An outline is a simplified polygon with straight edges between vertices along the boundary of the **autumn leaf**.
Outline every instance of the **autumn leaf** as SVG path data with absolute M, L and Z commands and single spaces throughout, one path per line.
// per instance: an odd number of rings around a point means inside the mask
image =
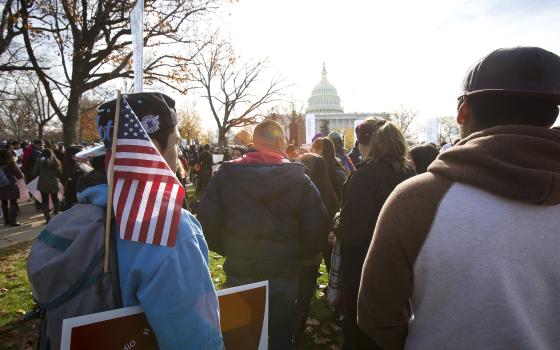
M 320 322 L 319 321 L 315 319 L 310 318 L 306 321 L 306 325 L 308 326 L 315 327 L 320 325 Z

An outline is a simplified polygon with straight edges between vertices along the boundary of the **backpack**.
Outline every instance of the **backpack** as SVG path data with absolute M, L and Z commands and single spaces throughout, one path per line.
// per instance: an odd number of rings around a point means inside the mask
M 78 203 L 68 210 L 63 212 L 52 219 L 32 244 L 27 263 L 27 272 L 36 305 L 33 315 L 40 317 L 38 350 L 60 349 L 63 319 L 105 311 L 122 307 L 119 282 L 116 246 L 116 223 L 112 220 L 113 228 L 110 247 L 110 266 L 108 274 L 103 272 L 105 219 L 105 209 L 95 205 Z
M 1 170 L 0 168 L 0 189 L 3 188 L 9 187 L 12 183 L 4 170 L 6 168 L 2 168 Z

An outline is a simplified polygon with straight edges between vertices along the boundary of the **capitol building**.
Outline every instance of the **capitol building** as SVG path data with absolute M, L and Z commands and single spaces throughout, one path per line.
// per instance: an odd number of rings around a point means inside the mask
M 324 63 L 323 65 L 322 76 L 321 80 L 312 90 L 311 96 L 308 100 L 308 106 L 305 112 L 306 143 L 311 144 L 313 138 L 316 134 L 320 133 L 325 136 L 331 131 L 336 131 L 343 135 L 346 129 L 354 129 L 356 125 L 368 117 L 375 116 L 386 118 L 388 117 L 388 113 L 345 113 L 336 89 L 327 79 L 327 73 Z

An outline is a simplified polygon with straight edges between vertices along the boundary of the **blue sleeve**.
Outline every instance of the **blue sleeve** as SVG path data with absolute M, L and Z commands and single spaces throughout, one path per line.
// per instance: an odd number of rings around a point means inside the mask
M 209 271 L 208 260 L 208 249 L 198 222 L 190 213 L 184 211 L 181 219 L 181 238 L 171 253 L 164 258 L 156 269 L 148 276 L 139 283 L 136 296 L 143 307 L 148 320 L 156 335 L 160 350 L 177 349 L 223 349 L 223 343 L 220 329 L 219 310 L 218 301 Z M 143 263 L 149 264 L 150 260 Z

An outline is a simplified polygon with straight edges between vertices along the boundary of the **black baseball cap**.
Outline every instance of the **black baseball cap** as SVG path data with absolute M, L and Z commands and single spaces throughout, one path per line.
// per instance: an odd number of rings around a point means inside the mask
M 512 48 L 502 48 L 494 51 L 477 62 L 469 69 L 462 84 L 463 96 L 483 94 L 516 95 L 533 96 L 543 98 L 548 98 L 560 104 L 560 56 L 538 47 L 514 47 Z

